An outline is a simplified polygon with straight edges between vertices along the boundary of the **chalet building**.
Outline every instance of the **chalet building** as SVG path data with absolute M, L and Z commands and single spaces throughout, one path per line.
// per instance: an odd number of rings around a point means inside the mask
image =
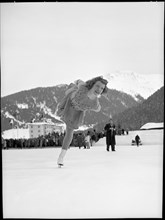
M 58 124 L 45 122 L 35 122 L 33 123 L 28 123 L 29 134 L 29 138 L 36 138 L 43 135 L 44 136 L 50 133 L 50 134 L 54 132 L 56 132 L 63 133 L 64 131 L 64 126 L 62 124 Z

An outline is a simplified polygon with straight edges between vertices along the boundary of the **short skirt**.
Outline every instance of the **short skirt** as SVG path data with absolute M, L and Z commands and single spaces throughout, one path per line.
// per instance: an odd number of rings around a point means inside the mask
M 84 118 L 85 114 L 85 111 L 77 110 L 73 106 L 70 98 L 72 93 L 70 93 L 64 97 L 62 101 L 58 106 L 57 115 L 65 122 L 67 126 L 73 129 L 78 129 L 83 123 Z

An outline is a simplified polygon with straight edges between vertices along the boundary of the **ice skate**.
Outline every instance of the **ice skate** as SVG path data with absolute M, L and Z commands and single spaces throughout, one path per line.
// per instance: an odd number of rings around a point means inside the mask
M 58 163 L 58 168 L 62 168 L 60 167 L 64 166 L 64 164 Z
M 59 168 L 62 168 L 60 167 L 64 166 L 63 160 L 66 153 L 66 150 L 64 149 L 62 149 L 57 162 Z

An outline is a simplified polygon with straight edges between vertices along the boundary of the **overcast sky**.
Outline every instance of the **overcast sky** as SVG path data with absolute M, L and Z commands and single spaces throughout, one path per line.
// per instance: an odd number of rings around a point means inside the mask
M 13 93 L 38 87 L 52 86 L 63 83 L 69 83 L 77 79 L 86 80 L 98 75 L 102 75 L 117 71 L 129 70 L 142 74 L 163 74 L 163 61 L 164 14 L 164 2 L 113 3 L 80 3 L 76 2 L 62 3 L 59 2 L 49 3 L 1 3 L 1 96 L 9 95 Z

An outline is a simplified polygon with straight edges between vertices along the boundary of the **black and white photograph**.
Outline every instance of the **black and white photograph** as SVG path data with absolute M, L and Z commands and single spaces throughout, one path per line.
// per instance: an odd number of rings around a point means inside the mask
M 72 219 L 150 218 L 163 218 L 163 154 L 164 132 L 164 2 L 153 1 L 143 2 L 42 2 L 0 2 L 1 26 L 1 135 L 2 157 L 2 212 L 3 218 L 52 219 Z

